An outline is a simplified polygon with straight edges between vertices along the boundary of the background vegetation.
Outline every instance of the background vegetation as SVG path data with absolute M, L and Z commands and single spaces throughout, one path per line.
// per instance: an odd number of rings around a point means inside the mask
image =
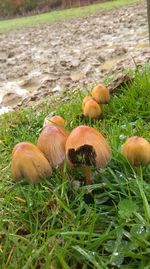
M 52 10 L 55 9 L 70 8 L 75 7 L 79 7 L 85 5 L 95 4 L 103 2 L 105 2 L 108 0 L 4 0 L 0 0 L 0 16 L 1 18 L 10 17 L 17 15 L 25 15 L 31 13 L 35 14 L 43 12 L 47 12 Z M 114 2 L 114 0 L 109 0 L 109 2 Z M 131 0 L 125 0 L 130 3 Z
M 45 23 L 49 23 L 51 22 L 65 20 L 70 18 L 74 18 L 78 17 L 85 16 L 92 14 L 100 10 L 105 9 L 110 9 L 114 7 L 118 7 L 130 4 L 139 1 L 137 0 L 115 0 L 109 2 L 94 4 L 88 6 L 75 8 L 62 10 L 59 10 L 42 14 L 31 16 L 6 20 L 1 20 L 0 23 L 0 33 L 9 31 L 24 27 L 28 27 L 37 25 Z
M 61 0 L 4 0 L 6 1 L 0 0 L 0 15 L 3 16 L 9 16 L 17 14 L 23 14 L 30 11 L 35 10 L 33 9 L 40 10 L 44 10 L 59 7 L 57 6 L 61 6 Z

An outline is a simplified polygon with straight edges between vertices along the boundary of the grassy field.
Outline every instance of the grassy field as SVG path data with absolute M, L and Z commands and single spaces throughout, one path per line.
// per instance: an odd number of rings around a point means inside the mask
M 115 0 L 110 2 L 95 4 L 79 8 L 74 8 L 61 11 L 55 11 L 39 15 L 32 16 L 19 18 L 15 19 L 7 20 L 0 21 L 0 33 L 6 32 L 11 30 L 20 29 L 18 28 L 28 27 L 51 22 L 63 20 L 71 18 L 85 16 L 93 13 L 100 10 L 105 9 L 110 9 L 114 7 L 118 7 L 136 2 L 138 1 L 136 0 Z
M 10 168 L 11 152 L 14 145 L 20 141 L 29 141 L 36 143 L 43 124 L 44 117 L 51 112 L 51 102 L 47 101 L 43 106 L 42 110 L 37 111 L 30 109 L 21 110 L 1 116 L 0 127 L 0 233 L 0 260 L 1 268 L 13 269 L 20 268 L 27 269 L 31 268 L 56 269 L 81 269 L 89 269 L 93 268 L 104 269 L 116 268 L 127 269 L 150 269 L 150 210 L 149 206 L 150 196 L 150 166 L 141 168 L 137 171 L 124 159 L 120 152 L 121 145 L 129 136 L 138 135 L 150 140 L 150 102 L 149 98 L 150 80 L 150 66 L 146 66 L 136 72 L 134 82 L 130 85 L 119 89 L 116 94 L 112 96 L 109 104 L 104 106 L 104 119 L 93 122 L 89 120 L 86 124 L 94 127 L 104 134 L 112 148 L 113 156 L 106 169 L 98 170 L 92 169 L 93 183 L 89 188 L 93 191 L 93 200 L 90 204 L 86 197 L 87 187 L 82 186 L 77 189 L 72 188 L 71 182 L 80 178 L 84 171 L 80 170 L 70 170 L 66 167 L 61 174 L 56 168 L 49 180 L 45 180 L 37 185 L 31 185 L 25 182 L 16 183 L 12 181 Z M 64 117 L 67 123 L 67 130 L 72 130 L 75 126 L 86 123 L 80 118 L 82 100 L 84 96 L 80 91 L 68 103 L 57 106 L 54 112 Z

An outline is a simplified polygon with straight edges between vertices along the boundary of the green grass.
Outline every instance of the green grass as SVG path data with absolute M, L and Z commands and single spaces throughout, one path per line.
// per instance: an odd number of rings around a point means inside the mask
M 1 117 L 0 126 L 0 225 L 0 262 L 1 268 L 14 269 L 19 268 L 28 269 L 32 268 L 55 269 L 81 268 L 86 269 L 94 268 L 103 269 L 117 268 L 126 269 L 150 269 L 150 211 L 149 207 L 150 195 L 150 166 L 141 168 L 138 172 L 121 156 L 120 151 L 121 146 L 128 136 L 138 135 L 150 140 L 150 66 L 146 66 L 141 70 L 137 71 L 133 84 L 120 88 L 116 94 L 112 96 L 109 104 L 104 106 L 104 119 L 94 122 L 89 121 L 86 125 L 90 125 L 103 132 L 112 148 L 113 157 L 106 169 L 92 171 L 93 181 L 92 185 L 94 202 L 89 204 L 85 196 L 87 189 L 84 185 L 77 190 L 72 188 L 71 181 L 77 179 L 83 174 L 82 170 L 71 170 L 65 169 L 62 174 L 56 169 L 49 180 L 44 181 L 37 185 L 31 185 L 25 182 L 16 183 L 12 181 L 10 168 L 11 152 L 13 147 L 17 142 L 25 140 L 35 143 L 42 128 L 44 117 L 51 112 L 51 105 L 50 101 L 43 104 L 43 109 L 37 112 L 31 109 L 22 110 L 7 114 Z M 58 113 L 64 117 L 67 123 L 67 129 L 72 130 L 75 126 L 86 123 L 80 118 L 83 95 L 80 90 L 72 100 L 65 104 L 58 105 L 53 112 Z
M 94 4 L 92 5 L 79 8 L 75 8 L 59 11 L 55 11 L 43 14 L 32 16 L 19 18 L 15 19 L 7 20 L 0 21 L 0 33 L 1 33 L 25 27 L 35 26 L 41 24 L 50 23 L 55 21 L 59 21 L 77 17 L 86 16 L 100 10 L 106 9 L 110 9 L 114 7 L 118 7 L 137 2 L 137 0 L 113 0 L 115 1 L 105 2 L 107 3 Z

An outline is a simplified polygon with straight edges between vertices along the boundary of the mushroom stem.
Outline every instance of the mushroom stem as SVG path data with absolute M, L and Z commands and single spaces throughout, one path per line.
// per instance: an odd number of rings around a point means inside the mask
M 91 174 L 91 170 L 90 166 L 86 166 L 85 169 L 85 177 L 86 177 L 85 181 L 86 185 L 91 185 L 92 183 Z
M 140 165 L 141 166 L 137 166 L 135 167 L 136 175 L 137 177 L 142 178 L 142 166 Z

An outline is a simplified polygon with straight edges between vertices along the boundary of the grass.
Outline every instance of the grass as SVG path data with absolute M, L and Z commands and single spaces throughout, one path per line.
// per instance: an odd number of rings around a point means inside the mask
M 51 22 L 64 20 L 77 17 L 86 16 L 94 13 L 97 11 L 105 9 L 110 9 L 114 7 L 118 7 L 137 2 L 137 0 L 114 0 L 112 1 L 103 3 L 95 4 L 83 7 L 77 8 L 68 9 L 59 11 L 55 11 L 38 15 L 13 19 L 0 21 L 0 33 L 2 33 L 18 29 L 25 27 L 35 26 L 40 24 L 51 23 Z
M 150 82 L 150 66 L 148 65 L 136 72 L 134 82 L 126 87 L 121 87 L 115 95 L 111 97 L 110 103 L 104 107 L 105 118 L 99 121 L 86 123 L 99 130 L 106 136 L 112 148 L 113 157 L 106 169 L 92 171 L 93 181 L 92 187 L 94 200 L 91 204 L 86 198 L 87 187 L 83 186 L 78 189 L 72 188 L 71 182 L 78 179 L 83 172 L 82 170 L 71 170 L 65 169 L 62 174 L 56 169 L 49 180 L 45 180 L 37 185 L 31 185 L 25 182 L 16 183 L 12 181 L 10 168 L 11 152 L 13 147 L 17 142 L 25 140 L 35 143 L 42 128 L 44 117 L 51 112 L 51 102 L 43 103 L 43 109 L 38 112 L 32 109 L 26 109 L 7 114 L 0 118 L 0 169 L 1 173 L 0 188 L 0 260 L 1 268 L 14 269 L 18 268 L 68 269 L 89 269 L 93 268 L 104 269 L 116 268 L 127 269 L 150 269 L 150 211 L 149 207 L 150 195 L 150 166 L 144 167 L 138 172 L 121 156 L 120 151 L 121 146 L 128 136 L 138 135 L 150 140 L 150 104 L 149 100 Z M 84 96 L 79 90 L 72 100 L 65 104 L 58 105 L 54 112 L 64 117 L 68 123 L 67 127 L 68 131 L 80 124 L 86 124 L 80 117 L 82 100 Z

